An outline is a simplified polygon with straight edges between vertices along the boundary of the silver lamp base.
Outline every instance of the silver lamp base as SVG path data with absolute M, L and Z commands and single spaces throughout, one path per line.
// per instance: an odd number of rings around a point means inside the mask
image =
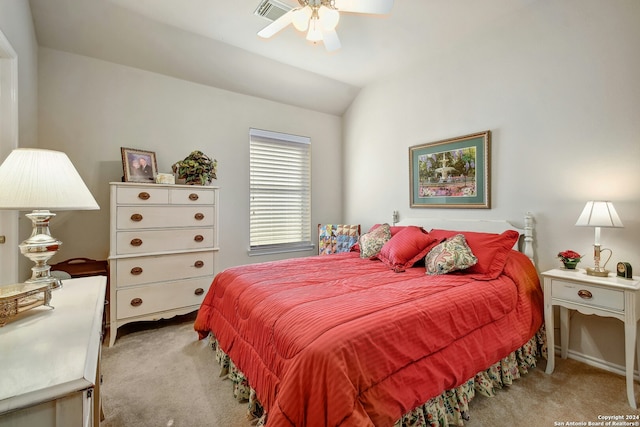
M 24 283 L 41 284 L 48 284 L 51 289 L 56 289 L 62 287 L 62 282 L 57 278 L 50 275 L 50 267 L 47 263 L 49 259 L 55 255 L 62 243 L 51 236 L 49 229 L 49 221 L 56 215 L 47 210 L 35 210 L 31 213 L 26 215 L 32 221 L 33 227 L 31 236 L 19 245 L 21 253 L 36 264 L 31 268 L 33 276 Z
M 609 271 L 605 268 L 612 255 L 612 250 L 607 248 L 601 249 L 600 244 L 594 244 L 594 268 L 586 268 L 586 274 L 591 276 L 602 277 L 608 277 Z M 600 266 L 601 254 L 602 251 L 609 251 L 609 256 L 605 262 L 603 267 Z
M 610 271 L 602 268 L 597 269 L 595 268 L 587 268 L 586 270 L 586 274 L 591 276 L 604 277 L 608 277 Z

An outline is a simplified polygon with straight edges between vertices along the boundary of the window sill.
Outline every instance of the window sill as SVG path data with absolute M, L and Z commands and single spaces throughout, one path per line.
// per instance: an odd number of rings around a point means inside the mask
M 315 249 L 315 245 L 311 244 L 311 245 L 298 246 L 294 247 L 287 247 L 275 248 L 277 247 L 258 249 L 250 249 L 247 254 L 250 256 L 259 256 L 275 254 L 294 252 L 310 251 Z

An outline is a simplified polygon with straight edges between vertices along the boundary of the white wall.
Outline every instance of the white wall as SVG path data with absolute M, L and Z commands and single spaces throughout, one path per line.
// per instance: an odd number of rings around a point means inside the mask
M 18 146 L 23 147 L 37 147 L 37 107 L 38 99 L 37 76 L 38 69 L 37 64 L 38 47 L 28 1 L 22 0 L 1 0 L 0 5 L 0 29 L 10 43 L 18 58 L 18 89 L 17 93 L 18 115 Z M 31 261 L 19 254 L 18 244 L 29 236 L 31 232 L 31 221 L 20 214 L 18 219 L 19 229 L 17 233 L 6 230 L 0 230 L 0 235 L 5 235 L 7 239 L 5 245 L 14 248 L 20 271 L 25 272 L 18 276 L 22 280 L 30 276 Z M 0 163 L 5 159 L 0 158 Z
M 61 212 L 52 224 L 52 233 L 65 243 L 57 257 L 58 261 L 77 256 L 106 259 L 109 248 L 109 182 L 121 180 L 122 173 L 120 147 L 136 148 L 156 152 L 159 172 L 170 172 L 172 164 L 198 149 L 218 160 L 218 180 L 213 184 L 220 186 L 220 245 L 219 268 L 292 256 L 310 255 L 302 252 L 277 256 L 248 257 L 248 179 L 248 136 L 250 127 L 308 136 L 312 139 L 312 223 L 340 221 L 342 213 L 341 167 L 329 165 L 340 163 L 341 141 L 341 121 L 339 117 L 288 106 L 111 63 L 41 47 L 39 58 L 39 139 L 41 147 L 60 150 L 67 153 L 101 207 L 101 211 Z
M 565 0 L 532 2 L 522 13 L 495 22 L 474 38 L 441 56 L 435 57 L 362 90 L 344 118 L 345 198 L 345 222 L 361 222 L 365 230 L 374 223 L 391 221 L 392 210 L 398 210 L 401 217 L 428 216 L 507 218 L 520 225 L 526 211 L 534 213 L 537 261 L 540 272 L 560 265 L 555 254 L 568 248 L 586 254 L 582 267 L 592 265 L 593 229 L 573 226 L 587 200 L 613 200 L 626 228 L 602 230 L 602 244 L 615 252 L 607 267 L 614 268 L 617 261 L 629 261 L 640 274 L 640 98 L 640 1 Z M 485 130 L 492 130 L 492 210 L 409 209 L 408 147 Z M 622 323 L 612 319 L 588 319 L 578 314 L 573 317 L 571 349 L 623 366 Z
M 20 0 L 1 0 L 0 5 L 0 28 L 18 55 L 18 97 L 19 119 L 19 147 L 35 147 L 37 143 L 37 104 L 38 100 L 37 75 L 37 64 L 38 46 L 28 1 Z

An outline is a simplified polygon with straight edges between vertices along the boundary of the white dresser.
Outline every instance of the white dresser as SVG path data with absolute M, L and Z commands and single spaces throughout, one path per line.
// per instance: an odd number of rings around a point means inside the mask
M 203 186 L 127 183 L 110 183 L 110 190 L 110 332 L 109 346 L 114 345 L 119 327 L 129 322 L 167 318 L 197 310 L 215 275 L 215 257 L 218 250 L 218 209 L 219 191 L 217 187 Z
M 99 391 L 101 335 L 106 285 L 106 276 L 89 277 L 63 280 L 63 287 L 52 292 L 51 308 L 43 306 L 21 313 L 0 329 L 0 427 L 99 427 L 100 402 Z

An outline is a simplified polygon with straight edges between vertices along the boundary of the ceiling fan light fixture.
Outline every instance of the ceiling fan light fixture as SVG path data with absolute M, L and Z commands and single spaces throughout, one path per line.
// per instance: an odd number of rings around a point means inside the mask
M 303 32 L 307 30 L 309 26 L 309 22 L 312 16 L 312 10 L 310 6 L 306 6 L 293 12 L 292 19 L 293 24 L 296 29 Z
M 288 11 L 274 21 L 269 25 L 258 32 L 258 36 L 268 39 L 292 23 L 298 31 L 306 32 L 306 39 L 314 43 L 322 41 L 328 51 L 335 51 L 341 47 L 341 43 L 335 29 L 340 19 L 340 13 L 384 14 L 388 13 L 394 4 L 394 0 L 298 0 L 300 7 Z M 266 13 L 260 3 L 259 10 Z M 260 0 L 264 2 L 276 1 L 278 0 Z
M 326 30 L 334 30 L 338 24 L 340 16 L 338 10 L 330 8 L 325 6 L 321 6 L 318 11 L 318 16 L 323 28 Z
M 322 41 L 323 37 L 320 23 L 318 18 L 312 18 L 309 22 L 309 28 L 306 39 L 310 41 L 315 42 Z

